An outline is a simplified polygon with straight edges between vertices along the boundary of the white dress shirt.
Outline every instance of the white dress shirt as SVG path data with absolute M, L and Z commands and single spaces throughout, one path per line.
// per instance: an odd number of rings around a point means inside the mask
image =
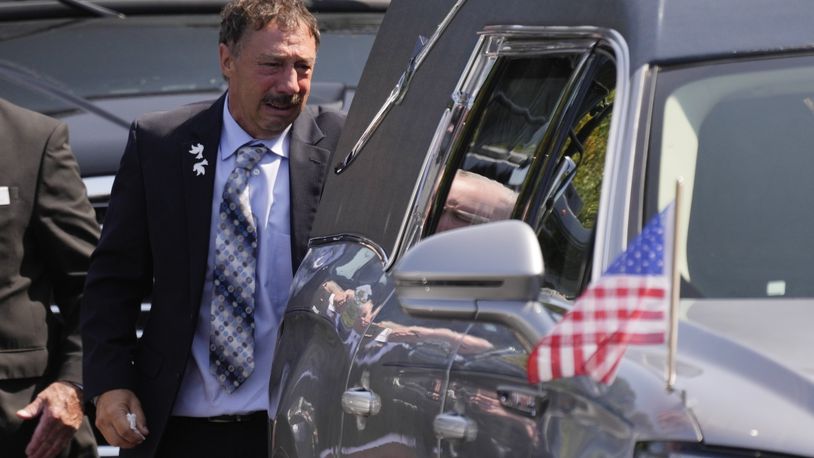
M 228 111 L 228 94 L 223 113 L 223 121 L 214 186 L 207 265 L 197 326 L 190 357 L 172 414 L 178 416 L 204 417 L 228 414 L 239 414 L 268 409 L 268 386 L 277 332 L 288 298 L 292 277 L 290 221 L 289 162 L 288 162 L 290 127 L 275 139 L 259 141 L 272 150 L 260 160 L 258 173 L 251 176 L 246 190 L 257 230 L 258 240 L 256 271 L 254 371 L 240 387 L 230 394 L 222 389 L 216 377 L 211 374 L 209 368 L 210 308 L 213 295 L 213 268 L 216 232 L 223 189 L 229 175 L 235 166 L 237 148 L 253 140 L 237 123 Z

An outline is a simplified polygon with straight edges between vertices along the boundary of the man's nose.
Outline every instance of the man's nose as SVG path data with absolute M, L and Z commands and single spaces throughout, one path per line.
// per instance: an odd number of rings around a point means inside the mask
M 299 92 L 298 74 L 294 66 L 287 66 L 283 72 L 279 75 L 279 79 L 277 85 L 277 90 L 279 93 L 290 94 L 294 94 Z

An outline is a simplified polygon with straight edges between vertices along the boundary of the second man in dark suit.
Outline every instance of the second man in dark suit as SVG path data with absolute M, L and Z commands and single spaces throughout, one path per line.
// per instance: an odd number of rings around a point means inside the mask
M 335 147 L 344 118 L 340 114 L 306 106 L 320 36 L 316 21 L 299 0 L 234 0 L 223 11 L 219 49 L 221 69 L 228 83 L 228 92 L 213 104 L 190 105 L 168 113 L 146 115 L 134 123 L 113 189 L 100 243 L 92 258 L 82 309 L 86 396 L 96 402 L 97 426 L 111 444 L 122 447 L 121 456 L 266 456 L 268 381 L 277 328 L 282 318 L 292 275 L 305 253 L 308 234 L 322 190 L 330 154 Z M 141 339 L 136 339 L 135 328 L 141 302 L 149 295 L 153 305 Z
M 0 455 L 11 457 L 96 457 L 96 446 L 89 423 L 82 416 L 82 352 L 79 328 L 79 304 L 91 252 L 99 237 L 99 228 L 68 141 L 68 129 L 65 123 L 0 99 L 0 203 Z M 52 313 L 51 303 L 58 307 L 59 314 Z

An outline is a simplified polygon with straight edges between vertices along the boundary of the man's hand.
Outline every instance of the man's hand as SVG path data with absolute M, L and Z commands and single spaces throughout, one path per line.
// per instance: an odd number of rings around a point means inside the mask
M 144 441 L 149 432 L 146 426 L 146 420 L 139 400 L 132 391 L 124 389 L 114 389 L 106 392 L 99 396 L 96 402 L 96 425 L 110 445 L 125 448 L 132 448 Z M 127 415 L 131 413 L 136 417 L 135 430 L 131 429 Z
M 52 458 L 61 452 L 66 447 L 81 424 L 83 416 L 81 393 L 77 387 L 65 382 L 58 381 L 51 384 L 44 390 L 28 405 L 16 412 L 17 416 L 23 420 L 28 421 L 39 417 L 39 421 L 25 452 L 29 458 Z

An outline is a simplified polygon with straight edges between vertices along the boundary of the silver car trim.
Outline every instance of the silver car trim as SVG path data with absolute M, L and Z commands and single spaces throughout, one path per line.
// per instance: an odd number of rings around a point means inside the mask
M 330 244 L 341 243 L 350 243 L 363 246 L 374 252 L 384 265 L 389 265 L 390 261 L 385 250 L 375 242 L 365 237 L 357 235 L 343 233 L 328 236 L 311 238 L 308 243 L 309 248 Z
M 472 420 L 455 413 L 443 413 L 436 416 L 433 422 L 433 430 L 437 438 L 448 440 L 454 440 L 473 441 L 476 439 L 478 431 L 477 424 Z
M 421 239 L 424 227 L 431 205 L 431 197 L 436 194 L 438 189 L 450 147 L 460 135 L 461 120 L 468 118 L 474 99 L 472 95 L 480 90 L 496 59 L 486 59 L 481 51 L 486 38 L 481 35 L 452 94 L 448 108 L 443 112 L 421 168 L 422 172 L 411 195 L 407 216 L 401 227 L 397 242 L 394 259 L 399 259 L 405 250 Z M 442 145 L 448 146 L 442 153 Z
M 501 51 L 517 55 L 583 49 L 574 44 L 559 42 L 539 42 L 539 47 L 526 42 L 520 51 L 509 47 L 520 38 L 538 38 L 571 40 L 598 39 L 608 44 L 613 51 L 617 70 L 617 95 L 612 114 L 613 119 L 608 141 L 608 153 L 606 159 L 606 171 L 609 164 L 615 164 L 624 147 L 629 146 L 629 142 L 620 126 L 624 126 L 628 110 L 629 83 L 627 78 L 630 62 L 627 43 L 616 30 L 594 27 L 573 27 L 504 25 L 486 27 L 479 33 L 480 37 L 450 99 L 450 104 L 441 116 L 439 123 L 425 158 L 420 177 L 416 184 L 396 242 L 393 259 L 398 259 L 421 238 L 430 204 L 440 184 L 440 179 L 453 145 L 460 133 L 461 121 L 467 122 L 473 102 Z M 605 209 L 610 206 L 611 181 L 615 184 L 621 178 L 618 171 L 610 179 L 604 180 L 597 226 L 597 235 L 609 232 Z M 603 237 L 596 236 L 592 277 L 597 279 L 609 261 Z M 384 266 L 387 271 L 392 267 L 392 260 Z M 441 151 L 442 145 L 446 145 L 446 149 Z
M 70 8 L 89 13 L 98 17 L 112 17 L 122 19 L 126 17 L 124 14 L 106 7 L 92 3 L 86 0 L 57 0 L 62 4 L 66 5 Z
M 614 30 L 607 30 L 605 40 L 613 51 L 616 62 L 617 74 L 616 96 L 611 115 L 611 124 L 605 161 L 605 179 L 603 179 L 598 212 L 591 278 L 595 279 L 600 277 L 612 260 L 614 256 L 621 252 L 619 242 L 626 241 L 628 227 L 615 227 L 610 224 L 611 219 L 618 221 L 626 219 L 629 213 L 630 187 L 628 179 L 631 175 L 634 161 L 635 139 L 628 133 L 638 131 L 630 128 L 628 118 L 637 119 L 638 113 L 632 112 L 638 104 L 631 104 L 630 58 L 627 44 L 622 36 Z M 625 190 L 620 196 L 619 190 Z
M 405 96 L 413 77 L 429 52 L 433 47 L 466 0 L 457 0 L 430 38 L 421 48 L 417 55 L 410 59 L 404 72 L 387 98 L 370 123 L 365 129 L 350 152 L 335 169 L 335 174 L 340 174 L 352 164 L 378 128 L 391 109 L 396 105 L 400 104 Z
M 341 399 L 341 404 L 343 411 L 347 414 L 356 416 L 367 417 L 378 414 L 381 409 L 381 398 L 375 393 L 364 388 L 353 388 L 344 392 Z

